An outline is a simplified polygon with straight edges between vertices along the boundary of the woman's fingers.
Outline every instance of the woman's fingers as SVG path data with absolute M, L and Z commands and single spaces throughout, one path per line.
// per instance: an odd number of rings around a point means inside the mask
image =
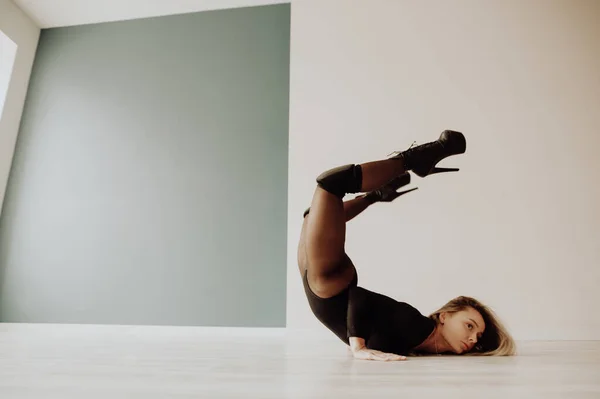
M 397 361 L 406 360 L 406 357 L 404 356 L 391 353 L 387 353 L 375 350 L 367 349 L 363 349 L 354 353 L 354 357 L 360 359 L 365 360 L 388 361 Z
M 400 355 L 392 354 L 386 354 L 385 357 L 386 360 L 391 361 L 397 361 L 404 360 L 407 358 L 405 357 Z
M 375 360 L 390 361 L 396 361 L 405 360 L 406 358 L 407 357 L 390 353 L 386 353 L 379 351 L 372 350 L 371 352 Z

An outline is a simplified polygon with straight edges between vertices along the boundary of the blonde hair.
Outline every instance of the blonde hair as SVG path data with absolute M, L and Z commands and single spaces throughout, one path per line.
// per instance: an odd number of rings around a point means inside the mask
M 432 319 L 438 324 L 440 323 L 440 314 L 445 312 L 450 313 L 458 312 L 470 307 L 479 312 L 484 320 L 485 324 L 485 328 L 484 332 L 474 348 L 465 355 L 478 356 L 511 356 L 516 354 L 516 344 L 506 328 L 492 310 L 477 300 L 473 298 L 465 296 L 460 296 L 451 300 L 429 316 Z

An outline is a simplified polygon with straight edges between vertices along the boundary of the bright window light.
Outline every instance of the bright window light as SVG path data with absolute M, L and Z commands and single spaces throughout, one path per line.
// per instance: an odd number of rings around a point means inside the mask
M 3 114 L 3 110 L 9 85 L 12 73 L 17 50 L 17 45 L 0 30 L 0 119 Z

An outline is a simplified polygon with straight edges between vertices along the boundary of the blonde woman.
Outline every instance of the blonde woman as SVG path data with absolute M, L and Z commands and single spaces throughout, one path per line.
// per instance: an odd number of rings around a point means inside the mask
M 305 212 L 298 250 L 298 263 L 309 305 L 317 319 L 349 346 L 356 359 L 389 361 L 406 359 L 406 355 L 427 353 L 438 354 L 515 355 L 515 343 L 493 311 L 472 297 L 455 297 L 427 318 L 411 305 L 358 286 L 358 277 L 355 267 L 345 251 L 345 234 L 347 222 L 376 202 L 390 202 L 412 190 L 397 192 L 399 188 L 410 182 L 409 170 L 422 178 L 434 173 L 459 171 L 455 168 L 437 168 L 437 163 L 450 156 L 466 153 L 466 140 L 461 132 L 446 130 L 434 141 L 399 152 L 385 160 L 341 166 L 322 173 L 317 179 L 317 185 L 310 208 Z M 348 201 L 343 202 L 343 197 L 350 193 L 367 193 Z

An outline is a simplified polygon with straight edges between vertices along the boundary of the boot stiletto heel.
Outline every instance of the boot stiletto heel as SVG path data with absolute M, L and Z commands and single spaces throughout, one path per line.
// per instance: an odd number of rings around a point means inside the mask
M 410 173 L 406 172 L 401 175 L 393 179 L 379 189 L 378 189 L 366 194 L 365 197 L 368 201 L 372 203 L 379 202 L 392 202 L 397 198 L 401 196 L 417 189 L 417 187 L 406 190 L 400 191 L 396 191 L 400 188 L 410 183 L 411 179 Z

